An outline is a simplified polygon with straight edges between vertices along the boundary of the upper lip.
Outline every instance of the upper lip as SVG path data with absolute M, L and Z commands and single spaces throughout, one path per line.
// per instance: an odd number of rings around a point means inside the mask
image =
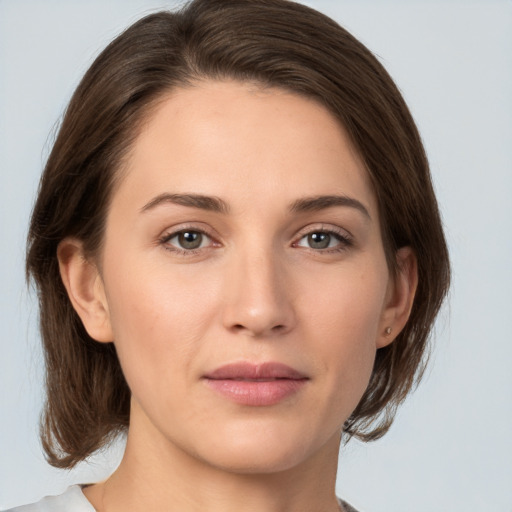
M 307 376 L 291 367 L 281 363 L 273 362 L 267 362 L 255 364 L 248 362 L 237 362 L 224 365 L 204 375 L 204 378 L 215 380 L 257 380 L 286 379 L 300 380 L 307 379 Z

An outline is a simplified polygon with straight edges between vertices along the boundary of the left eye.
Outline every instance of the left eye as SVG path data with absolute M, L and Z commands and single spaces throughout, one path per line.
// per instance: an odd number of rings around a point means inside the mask
M 175 247 L 179 249 L 186 250 L 190 250 L 199 249 L 204 247 L 208 245 L 211 241 L 209 237 L 205 234 L 199 231 L 189 230 L 183 230 L 168 237 L 164 242 Z
M 338 246 L 342 242 L 343 238 L 339 235 L 329 232 L 319 231 L 310 233 L 302 237 L 296 245 L 302 247 L 306 247 L 314 249 L 325 249 L 332 248 Z

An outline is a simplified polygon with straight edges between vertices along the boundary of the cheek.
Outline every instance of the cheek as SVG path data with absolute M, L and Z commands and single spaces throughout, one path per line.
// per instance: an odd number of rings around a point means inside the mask
M 322 360 L 318 363 L 324 366 L 320 371 L 329 379 L 330 398 L 331 402 L 348 409 L 353 409 L 366 389 L 372 371 L 380 329 L 381 316 L 385 301 L 387 285 L 387 269 L 380 266 L 368 265 L 363 271 L 342 273 L 335 279 L 326 279 L 321 287 L 316 287 L 308 300 L 308 304 L 303 306 L 308 313 L 308 337 L 315 340 L 317 353 L 322 354 Z
M 114 342 L 126 379 L 134 393 L 143 392 L 148 386 L 148 382 L 155 380 L 152 384 L 158 392 L 158 386 L 171 379 L 179 386 L 180 382 L 178 376 L 186 375 L 191 363 L 200 349 L 204 331 L 215 316 L 214 305 L 218 302 L 216 289 L 212 286 L 206 287 L 200 280 L 191 278 L 186 272 L 169 272 L 168 268 L 153 266 L 143 267 L 127 260 L 110 267 L 109 280 L 106 284 L 110 318 L 114 335 Z M 159 376 L 153 380 L 151 376 Z
M 323 275 L 317 274 L 303 284 L 305 298 L 302 307 L 306 313 L 304 316 L 307 321 L 322 330 L 330 340 L 338 338 L 344 340 L 355 347 L 366 344 L 375 344 L 379 331 L 379 326 L 385 302 L 388 279 L 387 267 L 373 263 L 354 267 L 340 268 L 339 272 L 330 272 Z
M 202 273 L 187 265 L 173 265 L 166 260 L 165 256 L 156 252 L 148 256 L 143 253 L 139 257 L 134 249 L 135 256 L 126 255 L 122 260 L 109 261 L 105 263 L 105 275 L 109 276 L 106 285 L 110 316 L 117 338 L 124 338 L 123 334 L 131 335 L 141 331 L 146 334 L 159 332 L 164 337 L 178 331 L 185 335 L 193 336 L 195 328 L 201 325 L 199 318 L 200 313 L 208 314 L 211 308 L 209 306 L 217 295 L 217 291 L 210 279 L 199 279 Z M 153 336 L 146 341 L 151 343 Z

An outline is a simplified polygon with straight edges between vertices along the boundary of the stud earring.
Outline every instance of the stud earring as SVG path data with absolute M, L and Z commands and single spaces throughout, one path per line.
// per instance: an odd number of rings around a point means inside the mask
M 392 330 L 392 328 L 388 326 L 385 330 L 385 335 L 388 336 L 391 334 Z

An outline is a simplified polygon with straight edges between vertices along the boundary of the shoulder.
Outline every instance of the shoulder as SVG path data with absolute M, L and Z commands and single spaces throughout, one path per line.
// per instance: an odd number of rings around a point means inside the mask
M 340 499 L 339 498 L 339 502 L 341 506 L 341 510 L 344 512 L 359 512 L 349 504 L 344 501 Z
M 36 503 L 13 508 L 5 511 L 6 512 L 95 512 L 95 510 L 85 497 L 83 493 L 80 485 L 72 485 L 63 494 L 56 496 L 46 496 Z

